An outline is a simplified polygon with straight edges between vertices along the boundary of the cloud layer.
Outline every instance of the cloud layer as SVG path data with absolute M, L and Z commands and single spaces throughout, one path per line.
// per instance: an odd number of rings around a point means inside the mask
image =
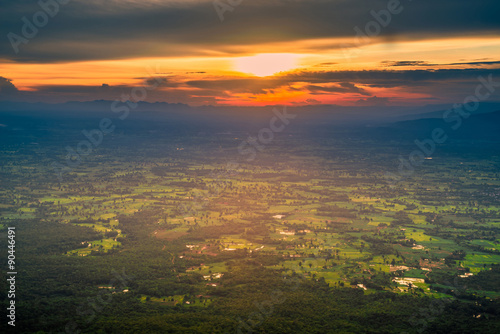
M 388 0 L 262 0 L 244 1 L 232 11 L 225 12 L 225 22 L 220 22 L 212 1 L 92 1 L 74 0 L 65 5 L 59 5 L 58 14 L 48 19 L 48 23 L 26 44 L 19 45 L 20 52 L 16 55 L 7 37 L 0 40 L 0 58 L 21 62 L 45 62 L 142 57 L 168 57 L 188 55 L 237 55 L 244 47 L 256 44 L 326 38 L 352 38 L 355 34 L 354 27 L 359 26 L 362 31 L 367 23 L 374 20 L 371 11 L 379 12 L 387 8 Z M 497 14 L 500 10 L 500 2 L 493 0 L 475 1 L 465 0 L 424 0 L 414 1 L 402 0 L 400 5 L 403 9 L 400 14 L 392 15 L 390 24 L 381 31 L 380 37 L 385 40 L 415 39 L 444 36 L 497 34 L 500 30 L 500 21 Z M 2 2 L 0 35 L 6 36 L 11 32 L 22 36 L 23 16 L 33 23 L 33 15 L 41 10 L 37 1 L 11 0 Z
M 40 85 L 33 91 L 18 91 L 9 79 L 0 77 L 0 98 L 13 100 L 54 102 L 58 101 L 103 99 L 110 100 L 120 99 L 124 96 L 130 96 L 132 90 L 139 86 L 156 88 L 148 89 L 147 102 L 162 101 L 189 103 L 199 105 L 229 104 L 236 101 L 247 102 L 266 101 L 277 94 L 287 94 L 298 97 L 291 104 L 339 103 L 346 102 L 352 105 L 385 105 L 390 104 L 403 105 L 416 102 L 425 103 L 438 99 L 435 92 L 439 92 L 439 98 L 442 102 L 463 100 L 465 96 L 472 94 L 481 77 L 484 78 L 493 77 L 495 82 L 500 82 L 500 69 L 468 68 L 466 69 L 386 70 L 343 71 L 306 71 L 283 73 L 274 76 L 259 78 L 254 77 L 240 78 L 217 78 L 209 77 L 196 80 L 189 80 L 185 77 L 172 75 L 167 77 L 149 78 L 141 78 L 141 85 L 113 85 L 103 84 L 94 86 L 74 85 Z

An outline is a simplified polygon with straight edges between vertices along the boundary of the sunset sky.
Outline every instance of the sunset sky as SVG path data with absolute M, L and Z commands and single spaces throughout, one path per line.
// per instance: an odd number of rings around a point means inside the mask
M 327 104 L 350 105 L 417 105 L 460 102 L 468 95 L 473 94 L 480 76 L 500 77 L 500 2 L 493 0 L 474 1 L 466 0 L 384 0 L 223 0 L 216 2 L 212 0 L 71 0 L 44 0 L 48 14 L 40 14 L 41 8 L 37 1 L 0 1 L 1 38 L 0 45 L 0 100 L 36 102 L 56 102 L 118 99 L 135 87 L 161 83 L 158 87 L 149 91 L 146 100 L 197 105 L 304 105 Z M 39 22 L 36 33 L 22 26 Z M 367 37 L 359 37 L 360 30 Z

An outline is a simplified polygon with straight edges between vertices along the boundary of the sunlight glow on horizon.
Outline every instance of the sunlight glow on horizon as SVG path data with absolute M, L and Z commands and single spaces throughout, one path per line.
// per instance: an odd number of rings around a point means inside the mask
M 9 79 L 19 92 L 11 98 L 31 102 L 48 101 L 52 103 L 76 100 L 115 99 L 124 90 L 142 86 L 150 76 L 158 76 L 169 82 L 150 92 L 148 98 L 152 101 L 164 101 L 194 105 L 235 105 L 258 106 L 276 103 L 290 105 L 325 104 L 354 105 L 370 103 L 386 99 L 389 104 L 408 105 L 432 101 L 442 103 L 454 101 L 464 93 L 448 89 L 439 90 L 422 86 L 408 87 L 382 87 L 357 77 L 359 71 L 378 71 L 381 76 L 384 72 L 413 71 L 457 70 L 473 68 L 488 70 L 500 68 L 497 55 L 500 49 L 498 37 L 457 37 L 375 43 L 361 46 L 354 57 L 347 59 L 341 49 L 332 48 L 339 39 L 327 39 L 296 42 L 294 47 L 289 42 L 279 45 L 257 44 L 252 46 L 255 53 L 243 52 L 214 56 L 136 57 L 126 58 L 44 63 L 0 62 L 0 76 Z M 359 94 L 358 87 L 378 98 L 370 100 L 368 95 Z M 393 65 L 403 61 L 408 61 L 407 65 L 401 64 Z M 344 77 L 335 73 L 345 71 Z M 353 70 L 352 78 L 347 74 Z M 332 73 L 333 80 L 326 73 Z M 481 52 L 481 59 L 476 55 Z M 352 86 L 341 86 L 346 83 Z
M 281 54 L 275 53 L 277 54 L 260 54 L 253 56 L 236 58 L 234 61 L 234 69 L 239 72 L 252 74 L 260 77 L 269 76 L 282 71 L 287 71 L 298 67 L 298 55 L 282 53 Z

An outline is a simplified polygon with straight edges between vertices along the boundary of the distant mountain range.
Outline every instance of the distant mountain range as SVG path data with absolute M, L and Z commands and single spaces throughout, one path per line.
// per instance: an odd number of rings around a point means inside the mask
M 381 138 L 385 136 L 413 137 L 427 134 L 435 128 L 441 127 L 447 131 L 472 138 L 496 138 L 500 132 L 500 102 L 485 102 L 468 118 L 463 120 L 458 131 L 451 128 L 456 122 L 446 122 L 442 119 L 450 105 L 427 105 L 418 107 L 370 106 L 349 107 L 333 105 L 324 105 L 301 107 L 287 107 L 288 113 L 299 115 L 293 123 L 307 130 L 318 131 L 328 134 L 332 129 L 345 126 L 362 127 L 365 135 Z M 111 109 L 126 106 L 130 112 L 127 120 L 143 120 L 159 122 L 179 121 L 184 124 L 195 124 L 209 127 L 213 125 L 231 130 L 251 124 L 262 127 L 274 116 L 273 109 L 283 111 L 282 107 L 267 106 L 263 107 L 221 107 L 207 106 L 193 107 L 183 104 L 160 102 L 153 103 L 145 102 L 132 103 L 98 100 L 86 102 L 70 102 L 58 104 L 15 102 L 0 101 L 0 124 L 6 125 L 8 120 L 16 119 L 18 123 L 26 116 L 42 119 L 76 119 L 110 117 L 117 118 L 120 113 L 114 113 Z
M 449 114 L 445 121 L 443 114 L 435 118 L 425 118 L 413 120 L 397 122 L 372 129 L 367 135 L 379 138 L 403 138 L 405 139 L 430 138 L 433 130 L 440 128 L 452 139 L 457 140 L 477 140 L 500 141 L 500 110 L 492 112 L 486 112 L 473 115 L 467 118 L 458 118 L 457 113 Z M 435 113 L 430 114 L 435 116 Z

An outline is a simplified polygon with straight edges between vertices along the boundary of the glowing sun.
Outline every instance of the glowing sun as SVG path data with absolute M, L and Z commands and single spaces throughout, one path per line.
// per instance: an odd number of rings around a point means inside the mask
M 236 71 L 252 74 L 258 76 L 269 76 L 282 71 L 286 71 L 297 67 L 297 55 L 284 53 L 282 54 L 262 54 L 246 57 L 241 57 L 234 60 L 234 67 Z

